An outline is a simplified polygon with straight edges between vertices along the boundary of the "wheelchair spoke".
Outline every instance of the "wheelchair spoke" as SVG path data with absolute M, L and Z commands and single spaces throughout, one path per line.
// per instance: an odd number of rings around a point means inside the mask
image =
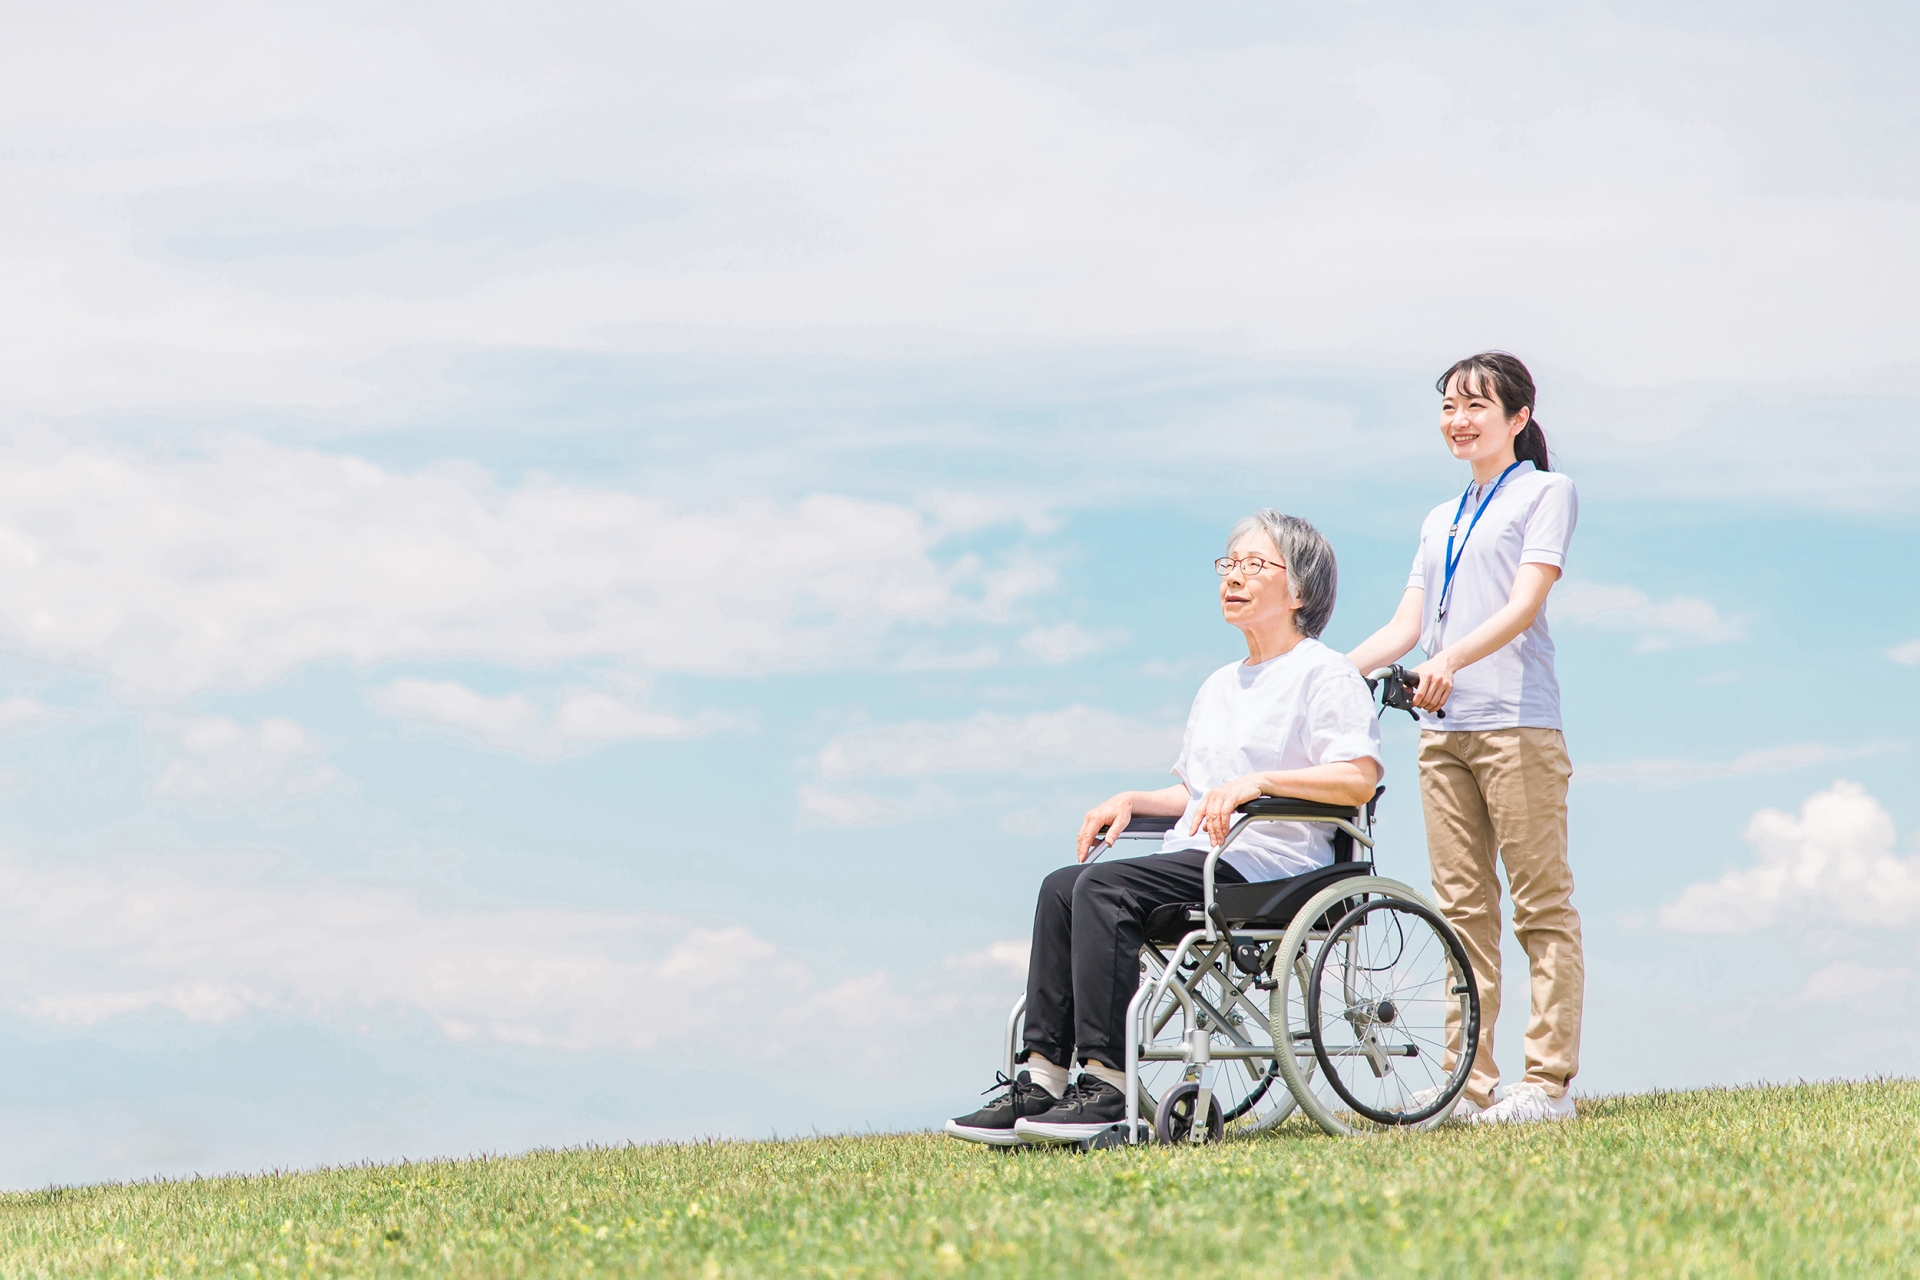
M 1308 1030 L 1329 1087 L 1353 1113 L 1356 1122 L 1387 1123 L 1430 1115 L 1463 1084 L 1471 1050 L 1462 1043 L 1468 1008 L 1459 973 L 1466 963 L 1450 930 L 1424 904 L 1382 897 L 1357 904 L 1336 926 L 1314 960 L 1308 988 Z

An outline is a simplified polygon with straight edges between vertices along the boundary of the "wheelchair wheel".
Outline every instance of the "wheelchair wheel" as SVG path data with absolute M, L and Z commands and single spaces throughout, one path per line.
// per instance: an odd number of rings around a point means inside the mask
M 1455 1052 L 1452 1046 L 1477 1042 L 1478 1005 L 1468 960 L 1458 938 L 1437 912 L 1423 903 L 1386 895 L 1356 905 L 1334 926 L 1316 958 L 1306 996 L 1307 1021 L 1317 1061 L 1332 1088 L 1358 1114 L 1381 1125 L 1416 1125 L 1450 1111 L 1466 1082 L 1473 1054 Z
M 1478 1000 L 1465 952 L 1451 928 L 1415 890 L 1378 876 L 1344 881 L 1318 894 L 1299 914 L 1281 947 L 1292 962 L 1276 967 L 1273 1014 L 1299 1052 L 1279 1063 L 1299 1104 L 1326 1132 L 1362 1135 L 1391 1127 L 1428 1128 L 1448 1118 L 1465 1084 L 1478 1031 Z
M 1193 1081 L 1184 1081 L 1164 1094 L 1158 1106 L 1155 1123 L 1155 1135 L 1162 1144 L 1191 1142 L 1198 1105 L 1199 1085 Z M 1203 1141 L 1216 1142 L 1222 1137 L 1225 1124 L 1218 1099 L 1210 1096 L 1205 1125 L 1206 1135 Z

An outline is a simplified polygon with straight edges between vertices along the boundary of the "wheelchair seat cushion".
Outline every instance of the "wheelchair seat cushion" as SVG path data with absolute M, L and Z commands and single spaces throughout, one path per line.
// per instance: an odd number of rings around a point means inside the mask
M 1373 874 L 1372 864 L 1362 862 L 1336 863 L 1296 876 L 1261 882 L 1216 885 L 1215 897 L 1230 926 L 1278 929 L 1288 926 L 1301 908 L 1317 893 L 1340 880 Z M 1175 945 L 1188 933 L 1203 926 L 1197 921 L 1201 903 L 1170 903 L 1154 909 L 1145 920 L 1146 940 L 1165 946 Z

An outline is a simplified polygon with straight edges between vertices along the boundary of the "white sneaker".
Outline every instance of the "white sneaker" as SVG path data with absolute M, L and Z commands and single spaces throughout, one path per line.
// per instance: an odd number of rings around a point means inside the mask
M 1576 1117 L 1575 1106 L 1569 1091 L 1558 1098 L 1551 1097 L 1542 1086 L 1527 1081 L 1503 1088 L 1496 1103 L 1471 1117 L 1473 1123 L 1523 1123 L 1566 1120 Z
M 1463 1095 L 1458 1099 L 1449 1115 L 1450 1120 L 1470 1120 L 1482 1113 L 1484 1109 Z M 1414 1110 L 1423 1109 L 1430 1105 L 1441 1095 L 1442 1089 L 1437 1087 L 1417 1091 L 1411 1095 L 1410 1102 Z

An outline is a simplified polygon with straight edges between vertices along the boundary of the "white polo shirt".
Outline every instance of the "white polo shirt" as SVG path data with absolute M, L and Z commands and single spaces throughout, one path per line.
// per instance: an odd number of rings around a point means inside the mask
M 1181 820 L 1163 839 L 1162 852 L 1212 849 L 1211 838 L 1193 828 L 1205 793 L 1247 773 L 1292 770 L 1367 757 L 1384 769 L 1374 704 L 1362 677 L 1346 658 L 1315 639 L 1303 639 L 1286 653 L 1254 666 L 1240 661 L 1217 670 L 1202 684 L 1191 709 L 1181 753 L 1172 770 L 1187 786 L 1190 798 Z M 1250 883 L 1296 875 L 1332 863 L 1332 830 L 1320 824 L 1254 823 L 1221 856 Z
M 1424 521 L 1408 584 L 1426 592 L 1420 647 L 1430 659 L 1452 639 L 1463 638 L 1509 602 L 1520 565 L 1532 562 L 1563 569 L 1579 511 L 1575 486 L 1564 474 L 1538 471 L 1531 462 L 1522 462 L 1498 489 L 1468 538 L 1468 530 L 1483 495 L 1476 487 L 1462 510 L 1458 494 L 1436 507 Z M 1500 650 L 1459 671 L 1442 720 L 1422 711 L 1418 716 L 1423 730 L 1478 731 L 1519 727 L 1562 728 L 1560 699 L 1546 609 L 1543 605 L 1532 625 Z M 1457 563 L 1444 621 L 1438 615 L 1446 573 L 1447 534 L 1459 512 L 1454 544 Z

